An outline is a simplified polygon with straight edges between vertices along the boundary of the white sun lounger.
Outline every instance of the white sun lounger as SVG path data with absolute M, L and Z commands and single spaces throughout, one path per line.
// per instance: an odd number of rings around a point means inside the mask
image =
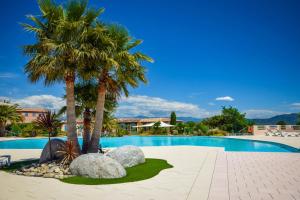
M 0 158 L 0 167 L 5 166 L 10 166 L 11 162 L 11 156 L 9 155 L 1 155 Z
M 264 134 L 267 136 L 281 136 L 281 135 L 280 131 L 276 129 L 276 130 L 267 129 L 267 132 Z

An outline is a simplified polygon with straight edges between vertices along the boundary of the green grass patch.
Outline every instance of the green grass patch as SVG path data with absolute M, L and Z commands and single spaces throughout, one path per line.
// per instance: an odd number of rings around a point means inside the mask
M 0 169 L 1 170 L 9 172 L 19 169 L 25 166 L 31 165 L 33 163 L 38 163 L 39 160 L 38 159 L 34 159 L 32 160 L 28 160 L 15 162 L 11 163 L 11 165 L 9 167 L 5 166 L 5 167 Z
M 60 181 L 67 183 L 73 184 L 92 185 L 114 184 L 139 181 L 151 178 L 155 176 L 165 169 L 172 168 L 173 166 L 169 164 L 166 160 L 159 159 L 147 158 L 145 163 L 132 167 L 126 169 L 127 174 L 126 176 L 122 178 L 112 179 L 96 179 L 84 177 L 76 176 L 63 179 Z

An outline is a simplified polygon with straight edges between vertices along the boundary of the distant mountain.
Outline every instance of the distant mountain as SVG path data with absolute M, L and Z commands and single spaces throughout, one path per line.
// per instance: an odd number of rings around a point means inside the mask
M 191 117 L 177 117 L 177 120 L 181 120 L 185 122 L 192 121 L 194 122 L 198 122 L 202 120 L 203 119 Z
M 297 113 L 293 113 L 291 114 L 287 114 L 279 115 L 266 119 L 249 119 L 254 122 L 256 123 L 254 124 L 261 125 L 270 125 L 275 124 L 279 121 L 284 121 L 287 123 L 285 124 L 295 125 L 297 123 L 298 115 Z
M 198 122 L 202 120 L 203 119 L 191 117 L 177 117 L 177 120 L 181 120 L 185 122 L 189 121 Z M 131 118 L 136 118 L 140 119 L 145 118 L 151 118 L 153 117 L 149 117 L 140 115 L 138 116 L 133 117 Z M 168 117 L 160 117 L 163 118 L 170 118 Z

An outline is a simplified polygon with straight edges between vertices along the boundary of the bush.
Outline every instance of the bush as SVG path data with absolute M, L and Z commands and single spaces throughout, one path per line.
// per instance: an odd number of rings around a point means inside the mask
M 174 135 L 178 135 L 178 131 L 176 130 L 171 130 L 171 134 Z
M 121 137 L 125 135 L 129 135 L 129 131 L 125 130 L 121 128 L 118 128 L 112 136 L 119 137 Z
M 36 137 L 38 135 L 42 136 L 47 135 L 45 132 L 38 128 L 32 123 L 20 123 L 18 124 L 12 124 L 10 127 L 10 132 L 17 136 L 24 137 Z
M 211 136 L 226 136 L 227 134 L 227 132 L 222 130 L 216 129 L 212 129 L 208 131 L 208 135 Z

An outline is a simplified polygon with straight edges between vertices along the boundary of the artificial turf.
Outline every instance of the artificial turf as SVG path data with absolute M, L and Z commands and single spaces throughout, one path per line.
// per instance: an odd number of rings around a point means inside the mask
M 159 159 L 147 158 L 145 163 L 133 167 L 127 168 L 126 169 L 127 174 L 126 176 L 122 178 L 112 179 L 96 179 L 78 176 L 71 177 L 63 179 L 60 181 L 67 183 L 73 184 L 92 185 L 96 185 L 113 184 L 131 182 L 139 181 L 151 178 L 160 173 L 160 171 L 166 169 L 174 167 L 165 160 Z

